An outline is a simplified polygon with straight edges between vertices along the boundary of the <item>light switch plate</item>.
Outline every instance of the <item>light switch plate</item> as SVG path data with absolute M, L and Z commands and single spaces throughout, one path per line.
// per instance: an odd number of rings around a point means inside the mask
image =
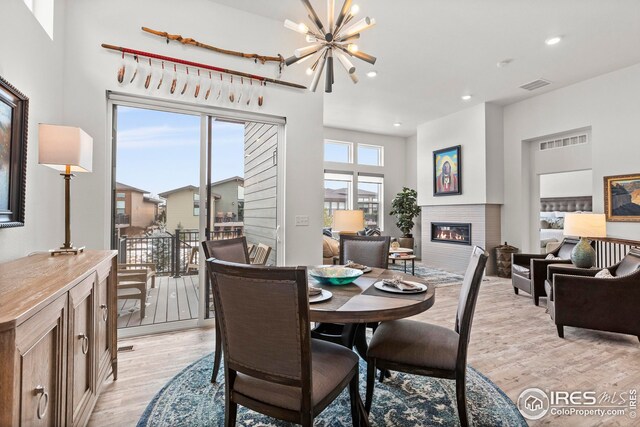
M 295 218 L 295 225 L 298 226 L 309 226 L 309 216 L 305 215 L 296 215 Z

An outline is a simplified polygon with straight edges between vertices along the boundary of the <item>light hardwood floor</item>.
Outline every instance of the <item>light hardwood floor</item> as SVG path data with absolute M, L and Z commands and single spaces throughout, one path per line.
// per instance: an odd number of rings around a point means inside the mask
M 530 387 L 536 387 L 546 390 L 609 392 L 628 392 L 631 388 L 640 389 L 640 344 L 635 336 L 592 331 L 569 327 L 565 327 L 565 339 L 557 338 L 555 326 L 546 314 L 543 299 L 540 307 L 534 306 L 530 298 L 524 295 L 514 295 L 509 280 L 491 278 L 482 284 L 473 326 L 469 354 L 469 364 L 489 378 L 515 401 L 523 390 Z M 119 353 L 119 380 L 106 384 L 89 423 L 92 426 L 122 426 L 135 425 L 145 407 L 158 390 L 171 378 L 189 364 L 213 349 L 213 329 L 196 329 L 187 331 L 121 340 L 120 345 L 133 345 L 133 351 Z M 435 305 L 431 309 L 415 318 L 452 328 L 460 286 L 437 288 Z M 598 418 L 570 417 L 553 417 L 548 415 L 531 425 L 594 426 L 625 426 L 640 425 L 640 421 L 621 417 Z

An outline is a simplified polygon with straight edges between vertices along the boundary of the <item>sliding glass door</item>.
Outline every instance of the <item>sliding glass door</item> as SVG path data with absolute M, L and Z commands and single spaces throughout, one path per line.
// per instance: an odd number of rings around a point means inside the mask
M 252 249 L 252 262 L 268 265 L 277 265 L 283 254 L 281 230 L 282 182 L 281 157 L 285 122 L 270 118 L 266 120 L 240 112 L 236 115 L 207 108 L 113 94 L 111 98 L 113 131 L 113 248 L 119 250 L 118 259 L 121 270 L 118 293 L 119 309 L 118 327 L 125 336 L 195 326 L 213 317 L 210 289 L 200 243 L 204 240 L 223 240 L 244 236 Z M 135 276 L 136 270 L 147 271 L 154 275 L 152 288 L 150 278 L 144 297 L 126 284 L 125 275 Z

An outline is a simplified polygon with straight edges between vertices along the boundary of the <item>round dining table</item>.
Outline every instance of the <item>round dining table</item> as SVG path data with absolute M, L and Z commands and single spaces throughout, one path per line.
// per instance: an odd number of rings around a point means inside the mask
M 329 339 L 349 347 L 355 347 L 362 357 L 366 357 L 366 350 L 365 325 L 410 317 L 428 310 L 435 303 L 435 286 L 422 278 L 413 276 L 394 270 L 374 268 L 369 272 L 364 274 L 350 284 L 344 285 L 324 285 L 319 283 L 309 275 L 309 285 L 317 287 L 331 292 L 333 296 L 328 300 L 310 304 L 310 320 L 321 324 L 316 330 L 315 337 L 328 339 L 322 332 L 322 324 L 345 324 L 344 328 L 339 338 Z M 420 293 L 393 293 L 380 290 L 374 287 L 374 283 L 399 276 L 404 280 L 416 282 L 427 285 L 427 291 Z

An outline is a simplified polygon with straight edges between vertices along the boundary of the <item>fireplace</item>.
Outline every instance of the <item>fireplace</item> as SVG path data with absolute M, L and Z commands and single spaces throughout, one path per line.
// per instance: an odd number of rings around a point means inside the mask
M 466 245 L 471 245 L 471 223 L 435 223 L 431 222 L 431 241 L 435 242 L 450 243 Z

